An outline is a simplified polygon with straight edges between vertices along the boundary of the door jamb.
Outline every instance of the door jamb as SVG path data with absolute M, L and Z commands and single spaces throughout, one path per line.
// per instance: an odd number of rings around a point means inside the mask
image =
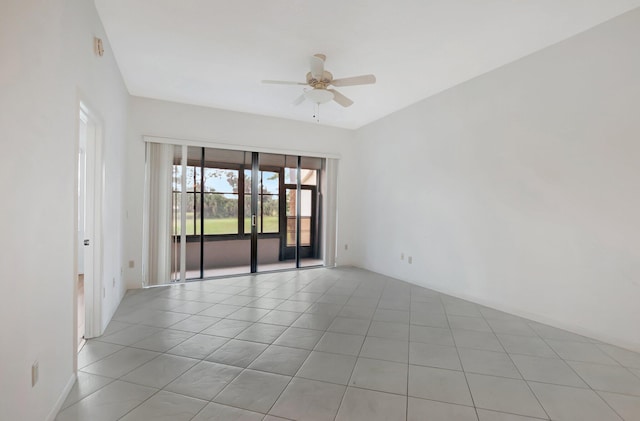
M 92 110 L 84 99 L 79 96 L 78 101 L 78 107 L 75 114 L 75 130 L 74 165 L 75 169 L 74 210 L 74 218 L 73 231 L 74 235 L 73 284 L 73 298 L 74 310 L 73 315 L 74 367 L 77 371 L 78 318 L 82 316 L 78 314 L 77 304 L 78 290 L 77 286 L 78 272 L 78 254 L 80 247 L 77 232 L 77 226 L 79 214 L 78 192 L 78 165 L 80 126 L 80 112 L 84 113 L 88 118 L 88 123 L 94 131 L 93 141 L 94 145 L 94 161 L 92 165 L 94 173 L 94 200 L 93 231 L 93 265 L 92 284 L 87 287 L 85 283 L 85 338 L 97 337 L 102 334 L 103 262 L 103 208 L 104 186 L 104 164 L 102 147 L 103 143 L 103 126 L 100 118 Z

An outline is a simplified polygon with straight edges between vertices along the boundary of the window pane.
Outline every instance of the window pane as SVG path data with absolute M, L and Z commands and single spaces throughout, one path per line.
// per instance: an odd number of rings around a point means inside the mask
M 257 231 L 258 233 L 262 233 L 262 223 L 263 219 L 262 212 L 262 197 L 263 196 L 259 195 L 258 200 L 257 215 L 256 219 Z
M 244 199 L 244 230 L 245 234 L 250 234 L 251 232 L 251 195 L 249 194 L 245 194 Z
M 301 246 L 310 246 L 311 244 L 311 219 L 312 218 L 308 217 L 301 216 Z
M 201 162 L 203 149 L 202 147 L 190 146 L 189 145 L 187 152 L 187 159 L 188 165 L 190 165 L 199 166 Z
M 285 166 L 285 155 L 278 154 L 260 153 L 259 156 L 259 162 L 260 166 L 282 167 Z
M 285 168 L 284 170 L 285 184 L 297 184 L 297 168 Z
M 229 234 L 237 234 L 238 230 L 238 194 L 204 193 L 204 235 Z
M 306 185 L 316 185 L 317 183 L 317 171 L 315 170 L 302 169 L 301 172 L 301 184 Z
M 182 169 L 181 165 L 173 165 L 172 178 L 172 191 L 177 192 L 181 191 L 181 187 Z
M 245 169 L 244 172 L 244 193 L 246 194 L 250 194 L 251 192 L 251 175 L 252 171 L 249 169 Z M 249 215 L 246 212 L 245 215 Z M 245 202 L 246 204 L 246 199 Z
M 287 226 L 286 245 L 290 247 L 296 245 L 296 203 L 296 190 L 292 189 L 286 189 L 286 216 Z
M 180 204 L 180 193 L 174 192 L 172 195 L 172 209 L 171 234 L 174 235 L 181 235 L 181 227 Z
M 187 194 L 188 201 L 187 210 L 187 221 L 186 225 L 187 229 L 187 235 L 200 235 L 200 193 L 193 193 Z
M 186 183 L 187 191 L 200 191 L 200 167 L 187 166 Z
M 279 190 L 279 175 L 277 172 L 263 171 L 261 173 L 261 189 L 260 194 L 277 194 Z
M 205 168 L 205 192 L 238 193 L 238 181 L 239 171 L 236 170 L 213 168 Z
M 303 156 L 302 158 L 301 156 L 301 168 L 308 169 L 318 170 L 322 168 L 322 164 L 324 160 L 323 158 L 313 157 L 307 157 Z
M 300 234 L 302 246 L 307 246 L 311 245 L 311 227 L 312 205 L 312 194 L 311 190 L 301 190 L 301 201 L 300 205 L 301 215 L 301 230 Z
M 312 217 L 312 191 L 304 189 L 301 192 L 301 204 L 300 208 L 301 212 L 301 216 L 306 217 Z
M 214 167 L 216 165 L 212 163 L 217 163 L 242 164 L 244 161 L 244 157 L 245 153 L 242 151 L 211 148 L 205 148 L 205 166 Z
M 199 213 L 199 198 L 197 194 L 191 192 L 186 194 L 186 212 L 185 210 L 186 218 L 186 235 L 196 235 L 196 227 L 198 227 L 198 233 L 199 231 L 199 222 L 197 225 L 194 219 L 198 217 Z M 181 200 L 180 198 L 180 194 L 176 193 L 175 196 L 175 202 L 174 206 L 176 219 L 176 235 L 180 235 L 180 231 L 181 217 L 179 212 Z
M 279 213 L 279 195 L 261 195 L 262 203 L 262 208 L 263 230 L 260 232 L 269 233 L 279 233 L 279 223 L 278 219 Z

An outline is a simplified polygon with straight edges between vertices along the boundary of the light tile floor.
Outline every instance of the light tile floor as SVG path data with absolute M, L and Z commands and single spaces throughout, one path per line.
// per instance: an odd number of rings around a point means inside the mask
M 353 267 L 276 273 L 204 281 L 128 292 L 103 336 L 89 341 L 80 353 L 78 379 L 56 420 L 178 420 L 335 420 L 528 421 L 541 419 L 563 421 L 640 420 L 640 354 Z

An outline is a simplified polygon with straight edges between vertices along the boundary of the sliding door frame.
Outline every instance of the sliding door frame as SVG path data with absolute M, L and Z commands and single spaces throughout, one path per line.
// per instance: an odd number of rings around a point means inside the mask
M 143 136 L 144 142 L 149 142 L 182 146 L 183 188 L 184 184 L 186 157 L 184 151 L 190 146 L 203 148 L 222 149 L 252 153 L 251 168 L 252 179 L 251 198 L 251 240 L 250 273 L 256 273 L 258 269 L 258 219 L 260 169 L 259 154 L 264 153 L 288 156 L 293 156 L 297 157 L 296 180 L 296 239 L 295 254 L 296 268 L 301 268 L 301 206 L 301 191 L 307 187 L 301 185 L 302 157 L 332 159 L 338 161 L 342 157 L 338 154 L 297 150 L 284 150 L 246 145 L 233 145 L 211 142 L 151 136 Z M 323 211 L 322 201 L 321 180 L 318 176 L 318 184 L 309 190 L 314 191 L 312 207 L 315 214 L 312 218 L 311 242 L 310 247 L 326 261 L 328 256 L 320 249 L 321 245 L 320 232 L 324 232 L 328 229 L 335 230 L 337 226 L 319 228 L 318 224 L 326 219 L 319 212 Z M 187 241 L 185 229 L 186 223 L 185 217 L 186 213 L 182 210 L 181 221 L 182 229 L 180 235 L 180 282 L 186 281 L 186 245 Z M 201 171 L 200 178 L 201 188 L 199 192 L 200 198 L 200 252 L 201 260 L 204 255 L 204 176 L 204 171 Z M 286 216 L 283 212 L 282 205 L 279 204 L 279 236 L 286 244 Z M 240 206 L 244 204 L 244 172 L 241 167 L 239 171 L 238 200 L 238 211 L 240 216 Z M 238 237 L 246 236 L 243 218 L 238 217 Z M 286 189 L 282 189 L 284 183 L 283 176 L 283 169 L 279 173 L 281 178 L 279 196 L 280 200 L 286 193 Z M 200 279 L 204 279 L 204 262 L 200 261 Z M 202 169 L 205 165 L 205 153 L 202 149 L 200 163 Z M 184 206 L 187 192 L 183 190 L 181 194 L 181 201 Z M 144 247 L 148 249 L 148 238 L 144 238 Z M 330 256 L 328 262 L 335 262 L 335 256 Z M 281 248 L 279 254 L 281 258 L 285 257 Z M 337 197 L 337 192 L 331 193 Z M 284 219 L 285 227 L 282 227 Z
M 260 182 L 259 156 L 259 152 L 252 152 L 252 159 L 251 172 L 252 176 L 251 183 L 251 214 L 250 218 L 251 234 L 250 273 L 257 273 L 258 267 L 257 263 L 258 255 L 258 226 L 257 222 L 258 214 L 258 206 Z

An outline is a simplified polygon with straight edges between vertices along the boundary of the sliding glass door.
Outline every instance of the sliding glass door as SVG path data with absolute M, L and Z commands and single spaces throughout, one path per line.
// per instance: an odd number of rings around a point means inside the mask
M 287 198 L 287 228 L 290 233 L 286 240 L 286 254 L 289 258 L 297 255 L 298 267 L 321 265 L 320 252 L 320 206 L 321 200 L 320 189 L 321 171 L 323 167 L 323 160 L 317 158 L 303 157 L 297 157 L 297 168 L 287 168 L 287 173 L 285 186 Z
M 257 260 L 256 272 L 275 270 L 297 268 L 295 255 L 291 256 L 286 256 L 283 251 L 287 235 L 287 229 L 285 217 L 285 209 L 287 197 L 284 193 L 284 170 L 286 166 L 287 160 L 292 161 L 297 158 L 284 155 L 261 153 L 258 157 L 258 172 L 255 186 L 257 190 L 256 214 L 257 248 L 256 253 Z
M 235 274 L 240 274 L 323 265 L 320 250 L 320 205 L 319 182 L 324 160 L 319 158 L 195 147 L 172 147 L 169 239 L 170 257 L 168 282 L 198 279 Z M 161 211 L 155 226 L 163 225 Z M 159 284 L 163 274 L 159 271 L 156 277 Z M 155 256 L 161 267 L 162 256 Z M 163 206 L 160 201 L 149 206 Z

